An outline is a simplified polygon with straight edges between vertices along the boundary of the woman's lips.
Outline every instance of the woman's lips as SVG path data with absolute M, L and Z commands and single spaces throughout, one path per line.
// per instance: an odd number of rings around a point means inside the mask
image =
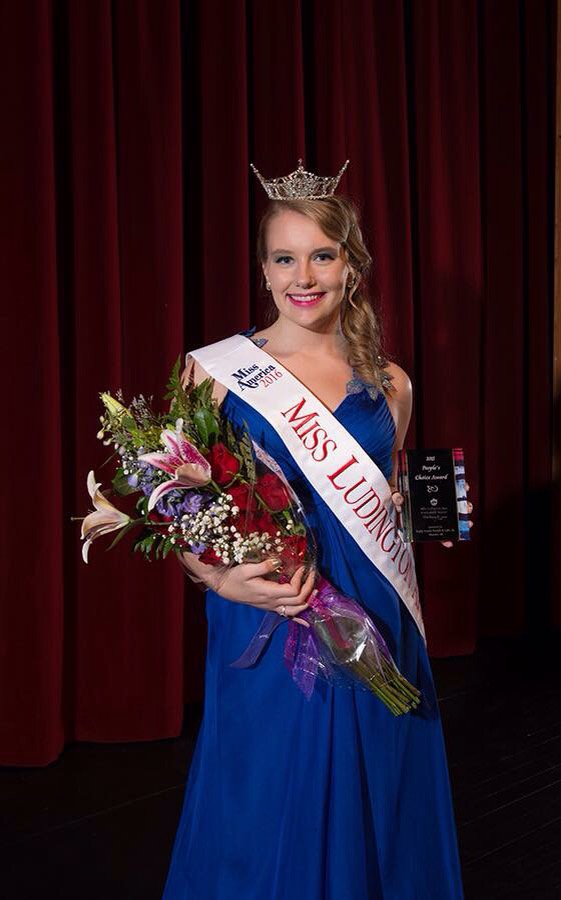
M 303 294 L 287 294 L 289 301 L 294 305 L 301 307 L 309 307 L 317 305 L 321 300 L 325 294 L 325 292 L 313 292 L 315 293 Z

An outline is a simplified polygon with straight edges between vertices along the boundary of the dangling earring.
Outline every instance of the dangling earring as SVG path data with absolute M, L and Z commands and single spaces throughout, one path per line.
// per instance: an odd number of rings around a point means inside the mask
M 353 288 L 357 285 L 359 280 L 358 276 L 354 276 L 354 277 L 348 280 L 346 284 L 346 299 L 348 303 L 353 309 L 357 309 L 356 305 L 352 299 Z
M 271 291 L 271 284 L 267 279 L 266 284 L 266 289 L 267 291 Z

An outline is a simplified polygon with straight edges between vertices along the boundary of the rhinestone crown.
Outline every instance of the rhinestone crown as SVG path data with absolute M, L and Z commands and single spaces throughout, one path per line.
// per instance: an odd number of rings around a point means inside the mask
M 295 171 L 286 176 L 266 180 L 251 162 L 251 167 L 261 183 L 269 198 L 281 200 L 298 199 L 323 199 L 333 194 L 341 178 L 347 167 L 349 160 L 344 163 L 337 175 L 333 176 L 320 176 L 307 171 L 303 168 L 302 159 L 298 159 L 299 165 Z

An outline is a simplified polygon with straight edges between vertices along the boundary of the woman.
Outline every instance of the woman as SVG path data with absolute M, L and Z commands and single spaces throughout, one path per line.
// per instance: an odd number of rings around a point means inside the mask
M 390 583 L 367 558 L 320 495 L 270 423 L 251 403 L 216 381 L 214 389 L 224 413 L 240 426 L 245 420 L 254 439 L 277 460 L 302 501 L 318 542 L 318 571 L 366 608 L 387 642 L 400 672 L 423 692 L 423 702 L 416 710 L 396 718 L 373 694 L 318 682 L 309 702 L 292 681 L 283 662 L 284 626 L 277 628 L 257 666 L 246 669 L 232 668 L 269 609 L 296 620 L 306 608 L 316 573 L 296 572 L 290 584 L 280 585 L 264 577 L 275 568 L 271 562 L 237 565 L 218 583 L 214 569 L 187 553 L 184 560 L 195 578 L 205 582 L 208 631 L 204 715 L 193 758 L 163 900 L 459 900 L 463 897 L 453 811 L 441 724 L 426 647 L 418 625 Z M 303 384 L 375 461 L 393 487 L 396 483 L 397 451 L 403 444 L 411 413 L 411 383 L 403 369 L 381 357 L 378 324 L 361 286 L 370 262 L 351 200 L 332 195 L 320 199 L 272 200 L 264 214 L 258 236 L 258 257 L 277 312 L 273 323 L 259 332 L 252 328 L 242 334 Z M 209 371 L 190 358 L 184 375 L 199 382 Z M 404 498 L 394 493 L 397 507 Z

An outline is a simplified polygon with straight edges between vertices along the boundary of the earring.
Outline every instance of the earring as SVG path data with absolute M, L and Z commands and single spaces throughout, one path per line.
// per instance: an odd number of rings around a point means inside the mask
M 266 284 L 266 289 L 267 291 L 271 291 L 271 284 L 267 279 Z

